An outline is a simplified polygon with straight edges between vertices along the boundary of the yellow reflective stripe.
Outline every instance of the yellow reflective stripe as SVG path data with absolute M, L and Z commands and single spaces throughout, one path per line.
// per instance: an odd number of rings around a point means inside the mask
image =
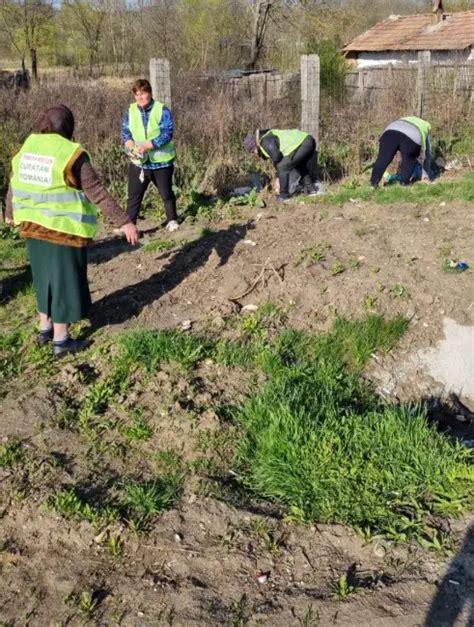
M 174 154 L 174 146 L 169 142 L 163 147 L 161 147 L 157 149 L 153 149 L 149 154 L 153 156 L 165 155 Z
M 56 210 L 40 209 L 36 207 L 27 207 L 22 205 L 18 205 L 18 203 L 13 203 L 13 208 L 16 212 L 21 211 L 29 211 L 38 212 L 48 217 L 66 217 L 76 222 L 88 224 L 97 224 L 97 216 L 89 214 L 83 214 L 76 212 L 71 212 Z
M 12 191 L 14 197 L 37 202 L 73 202 L 71 201 L 89 202 L 85 194 L 80 191 L 75 191 L 60 193 L 44 193 L 28 192 L 13 188 Z

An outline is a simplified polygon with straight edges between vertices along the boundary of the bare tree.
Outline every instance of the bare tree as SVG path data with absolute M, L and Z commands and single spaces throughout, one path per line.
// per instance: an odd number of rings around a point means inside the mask
M 38 72 L 38 48 L 41 42 L 45 27 L 54 16 L 54 11 L 51 5 L 44 0 L 22 0 L 18 2 L 13 2 L 9 0 L 0 0 L 0 28 L 7 37 L 13 49 L 17 51 L 21 58 L 22 67 L 25 71 L 25 58 L 28 53 L 30 57 L 32 77 L 36 80 Z
M 79 0 L 68 0 L 65 4 L 76 27 L 81 34 L 88 51 L 89 63 L 89 71 L 92 76 L 94 65 L 97 64 L 99 48 L 103 34 L 103 30 L 106 14 L 101 4 Z
M 254 5 L 252 9 L 253 13 L 253 20 L 250 51 L 250 58 L 247 65 L 248 69 L 255 69 L 264 47 L 266 33 L 272 12 L 275 8 L 278 0 L 255 0 Z

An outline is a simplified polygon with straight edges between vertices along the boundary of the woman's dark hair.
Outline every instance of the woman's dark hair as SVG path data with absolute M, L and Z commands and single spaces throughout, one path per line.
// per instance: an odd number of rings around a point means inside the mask
M 152 88 L 150 82 L 146 79 L 137 79 L 132 85 L 132 91 L 134 94 L 138 91 L 143 91 L 152 94 Z
M 61 104 L 49 108 L 43 111 L 40 115 L 36 123 L 37 132 L 42 133 L 56 133 L 67 139 L 71 139 L 74 132 L 74 117 L 72 111 L 66 106 Z

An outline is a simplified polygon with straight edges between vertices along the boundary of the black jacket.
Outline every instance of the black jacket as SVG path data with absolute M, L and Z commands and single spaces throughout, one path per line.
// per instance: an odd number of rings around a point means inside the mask
M 276 165 L 283 159 L 283 155 L 280 150 L 280 145 L 278 137 L 272 133 L 268 133 L 268 129 L 258 131 L 260 139 L 260 144 L 266 152 L 270 157 L 273 163 Z M 260 149 L 260 153 L 264 158 L 268 158 L 263 154 Z M 263 136 L 267 133 L 269 134 L 264 137 Z

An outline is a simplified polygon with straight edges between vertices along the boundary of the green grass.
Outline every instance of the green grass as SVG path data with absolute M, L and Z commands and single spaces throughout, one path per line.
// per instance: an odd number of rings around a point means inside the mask
M 474 124 L 469 124 L 463 125 L 462 131 L 462 135 L 456 138 L 451 147 L 450 153 L 454 156 L 463 157 L 468 156 L 472 156 L 474 152 Z
M 329 249 L 330 251 L 331 245 L 326 242 L 319 242 L 321 243 L 316 243 L 308 247 L 301 250 L 296 265 L 300 264 L 305 260 L 312 264 L 317 264 L 322 262 L 326 260 L 326 254 Z
M 17 227 L 12 228 L 6 225 L 0 225 L 0 266 L 6 264 L 9 266 L 16 266 L 20 264 L 25 263 L 27 259 L 25 242 L 19 238 L 19 231 Z
M 164 362 L 175 362 L 189 370 L 206 358 L 230 367 L 239 367 L 265 375 L 251 378 L 246 398 L 236 407 L 217 408 L 228 427 L 199 441 L 200 450 L 209 456 L 209 468 L 221 476 L 231 467 L 243 489 L 263 499 L 273 500 L 285 507 L 292 518 L 302 521 L 339 522 L 353 526 L 369 538 L 375 533 L 400 541 L 416 538 L 424 547 L 441 550 L 447 539 L 436 525 L 437 517 L 458 515 L 472 505 L 474 470 L 472 452 L 448 440 L 429 423 L 423 406 L 395 406 L 381 402 L 362 375 L 372 353 L 392 350 L 408 326 L 401 316 L 387 321 L 375 314 L 358 321 L 337 319 L 330 333 L 315 336 L 284 327 L 285 315 L 275 307 L 266 306 L 250 316 L 240 317 L 232 329 L 239 332 L 240 340 L 214 339 L 176 331 L 136 331 L 120 336 L 110 375 L 91 384 L 78 415 L 85 433 L 100 434 L 108 407 L 116 395 L 125 393 L 131 373 L 138 367 L 153 375 Z M 110 511 L 136 531 L 146 531 L 157 515 L 177 502 L 186 470 L 181 466 L 165 467 L 161 475 L 150 480 L 126 479 L 98 505 L 81 500 L 77 493 L 61 495 L 55 509 L 101 526 Z M 139 411 L 126 426 L 119 428 L 128 440 L 146 440 L 153 433 Z M 225 459 L 213 455 L 212 448 L 225 450 Z M 404 297 L 401 289 L 394 289 L 393 296 Z M 229 442 L 225 437 L 226 429 L 233 434 Z M 197 469 L 207 467 L 205 458 Z
M 351 595 L 358 592 L 358 588 L 354 585 L 350 584 L 348 580 L 347 574 L 343 574 L 334 582 L 333 587 L 333 591 L 334 597 L 340 600 L 345 600 Z
M 181 494 L 183 477 L 179 474 L 174 474 L 155 478 L 149 481 L 138 481 L 130 480 L 124 483 L 120 497 L 120 503 L 123 509 L 124 516 L 133 529 L 137 531 L 142 531 L 147 530 L 156 516 L 169 509 L 175 504 Z
M 22 374 L 27 367 L 31 367 L 39 375 L 48 376 L 53 374 L 57 371 L 58 365 L 54 360 L 51 344 L 40 346 L 30 337 L 35 333 L 30 323 L 24 322 L 17 323 L 16 319 L 14 328 L 4 332 L 0 337 L 0 398 L 7 393 L 7 388 L 4 384 Z M 15 310 L 10 302 L 0 316 L 0 325 L 5 321 L 5 327 L 13 320 L 6 320 L 8 312 L 15 314 Z M 17 297 L 20 302 L 24 301 L 27 307 L 31 307 L 29 289 L 28 294 Z M 20 313 L 16 311 L 16 315 L 21 317 Z
M 25 456 L 25 450 L 21 442 L 15 439 L 7 443 L 0 446 L 0 468 L 7 468 L 11 467 L 24 460 Z
M 87 521 L 99 530 L 117 521 L 121 521 L 128 524 L 135 531 L 146 531 L 157 516 L 173 506 L 181 496 L 183 477 L 182 473 L 174 472 L 145 481 L 126 479 L 114 491 L 110 489 L 103 494 L 98 495 L 88 494 L 83 490 L 72 487 L 59 491 L 49 497 L 48 506 L 64 516 L 73 519 Z
M 179 246 L 181 244 L 176 241 L 170 240 L 156 239 L 158 240 L 153 240 L 145 244 L 142 249 L 145 252 L 161 252 L 168 251 Z
M 153 429 L 146 422 L 141 409 L 138 409 L 134 411 L 133 422 L 129 425 L 123 427 L 122 432 L 126 438 L 132 441 L 144 441 L 150 439 L 153 433 Z
M 373 190 L 367 183 L 356 186 L 352 184 L 342 185 L 338 191 L 326 195 L 320 199 L 316 198 L 306 202 L 327 202 L 335 204 L 344 204 L 352 199 L 370 201 L 380 204 L 392 204 L 401 202 L 418 203 L 424 203 L 459 200 L 464 200 L 468 202 L 474 202 L 474 173 L 470 172 L 465 175 L 463 179 L 452 181 L 443 181 L 442 178 L 431 184 L 418 183 L 408 187 L 402 187 L 398 185 L 392 185 Z
M 432 537 L 432 530 L 427 517 L 432 514 L 455 515 L 468 507 L 474 473 L 472 452 L 450 442 L 430 425 L 422 408 L 382 405 L 361 377 L 361 371 L 374 350 L 388 350 L 403 332 L 406 323 L 399 319 L 386 323 L 380 318 L 373 316 L 362 322 L 337 321 L 332 334 L 316 338 L 288 331 L 268 350 L 270 354 L 264 365 L 270 377 L 266 385 L 253 393 L 233 415 L 242 432 L 237 451 L 238 468 L 243 485 L 258 496 L 277 501 L 287 506 L 290 514 L 298 520 L 339 522 L 381 533 L 398 540 Z
M 15 377 L 19 376 L 23 370 L 27 362 L 26 350 L 26 346 L 30 332 L 29 328 L 20 327 L 12 331 L 3 334 L 0 338 L 0 384 L 3 384 Z
M 152 372 L 158 368 L 161 362 L 175 361 L 187 369 L 202 359 L 208 354 L 212 345 L 206 338 L 202 338 L 189 334 L 176 331 L 155 331 L 139 330 L 122 336 L 119 341 L 121 351 L 120 358 L 125 364 L 141 364 L 148 372 Z
M 78 520 L 84 520 L 90 523 L 97 529 L 104 527 L 113 522 L 119 517 L 116 508 L 109 506 L 100 506 L 94 503 L 89 502 L 85 497 L 81 495 L 73 488 L 69 488 L 60 491 L 52 495 L 49 500 L 49 506 L 62 515 L 71 518 Z

